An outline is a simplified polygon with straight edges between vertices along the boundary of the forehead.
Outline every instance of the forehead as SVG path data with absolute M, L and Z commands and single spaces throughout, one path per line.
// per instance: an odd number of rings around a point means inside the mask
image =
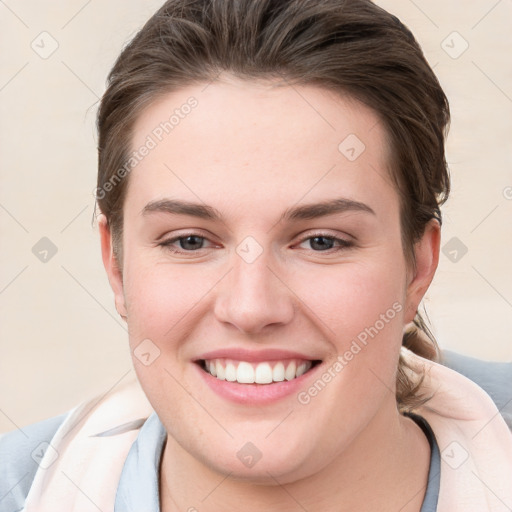
M 140 209 L 146 202 L 163 197 L 175 196 L 194 201 L 209 198 L 234 209 L 260 206 L 266 208 L 306 200 L 311 201 L 336 193 L 355 200 L 371 199 L 377 207 L 395 194 L 387 170 L 388 146 L 384 129 L 375 112 L 355 100 L 312 86 L 279 86 L 271 82 L 251 82 L 236 80 L 190 86 L 170 93 L 158 99 L 139 116 L 133 129 L 132 150 L 139 155 L 130 174 L 127 200 L 135 201 Z

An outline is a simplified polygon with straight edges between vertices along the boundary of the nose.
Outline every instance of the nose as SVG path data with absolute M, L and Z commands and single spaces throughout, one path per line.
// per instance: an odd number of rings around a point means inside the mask
M 292 319 L 294 314 L 294 297 L 285 280 L 278 272 L 269 266 L 269 258 L 265 258 L 265 252 L 250 264 L 237 254 L 234 255 L 233 267 L 224 280 L 220 283 L 214 309 L 216 318 L 221 322 L 230 324 L 246 334 L 257 334 L 267 330 L 271 326 L 275 327 L 289 323 Z

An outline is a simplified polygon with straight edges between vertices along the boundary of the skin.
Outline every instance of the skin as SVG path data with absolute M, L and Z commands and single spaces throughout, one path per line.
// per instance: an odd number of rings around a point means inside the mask
M 414 422 L 396 412 L 395 379 L 403 327 L 412 320 L 438 266 L 439 225 L 433 220 L 415 247 L 417 271 L 407 267 L 400 238 L 399 199 L 386 167 L 389 152 L 384 129 L 375 113 L 358 102 L 312 86 L 276 87 L 271 83 L 241 81 L 225 75 L 215 83 L 192 86 L 170 93 L 149 106 L 135 123 L 132 147 L 138 149 L 156 126 L 193 95 L 199 105 L 132 170 L 124 206 L 123 266 L 113 253 L 109 228 L 104 215 L 99 222 L 104 264 L 115 296 L 116 308 L 128 323 L 131 353 L 146 338 L 160 349 L 160 356 L 147 367 L 133 356 L 134 366 L 143 389 L 169 434 L 161 462 L 161 508 L 166 512 L 196 508 L 202 512 L 239 510 L 241 499 L 247 512 L 268 510 L 349 511 L 419 511 L 427 482 L 430 454 L 427 438 Z M 396 302 L 402 308 L 307 406 L 299 403 L 295 394 L 265 406 L 238 405 L 216 395 L 201 379 L 193 360 L 206 351 L 229 347 L 289 349 L 322 359 L 322 367 L 302 386 L 305 391 L 346 352 L 357 335 L 377 321 Z M 278 221 L 287 208 L 341 197 L 364 203 L 375 212 L 347 211 L 314 219 Z M 145 204 L 167 197 L 211 205 L 223 215 L 223 222 L 160 212 L 143 215 Z M 349 134 L 356 134 L 367 148 L 355 161 L 349 161 L 337 148 Z M 248 264 L 235 250 L 248 235 L 254 238 L 262 249 L 260 257 Z M 263 454 L 253 467 L 243 466 L 236 453 L 249 441 Z M 176 254 L 159 242 L 192 233 L 206 239 L 188 245 L 175 241 L 172 246 L 188 254 Z M 311 239 L 319 234 L 354 242 L 346 249 L 327 239 L 325 252 Z

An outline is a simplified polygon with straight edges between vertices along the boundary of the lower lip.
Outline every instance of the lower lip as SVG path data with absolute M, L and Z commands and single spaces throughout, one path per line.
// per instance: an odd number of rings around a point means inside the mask
M 231 401 L 242 404 L 259 405 L 273 403 L 291 395 L 296 395 L 305 388 L 305 383 L 316 371 L 322 364 L 318 364 L 301 376 L 288 381 L 277 382 L 269 384 L 244 384 L 218 379 L 202 369 L 199 365 L 194 363 L 195 366 L 201 377 L 210 388 L 216 393 L 222 397 Z

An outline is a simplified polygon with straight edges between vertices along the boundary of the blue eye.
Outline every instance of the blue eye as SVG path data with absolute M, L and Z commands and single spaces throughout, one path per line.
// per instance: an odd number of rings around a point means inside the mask
M 209 247 L 204 247 L 204 243 L 208 241 L 208 239 L 196 233 L 189 233 L 184 235 L 166 240 L 158 244 L 160 247 L 164 247 L 171 252 L 177 254 L 192 254 Z M 331 253 L 347 249 L 353 246 L 353 242 L 322 233 L 317 233 L 306 238 L 302 239 L 299 245 L 309 242 L 310 245 L 309 250 L 316 252 L 326 252 Z
M 314 252 L 318 252 L 337 251 L 345 249 L 350 247 L 354 244 L 346 240 L 331 236 L 326 234 L 318 233 L 308 237 L 302 240 L 301 244 L 309 241 L 310 247 Z M 332 247 L 336 245 L 337 243 L 339 247 Z
M 168 248 L 171 252 L 178 253 L 185 253 L 196 252 L 196 251 L 204 248 L 203 243 L 207 238 L 200 236 L 196 234 L 188 234 L 186 235 L 167 240 L 158 244 L 162 247 Z M 178 241 L 180 249 L 173 246 Z

